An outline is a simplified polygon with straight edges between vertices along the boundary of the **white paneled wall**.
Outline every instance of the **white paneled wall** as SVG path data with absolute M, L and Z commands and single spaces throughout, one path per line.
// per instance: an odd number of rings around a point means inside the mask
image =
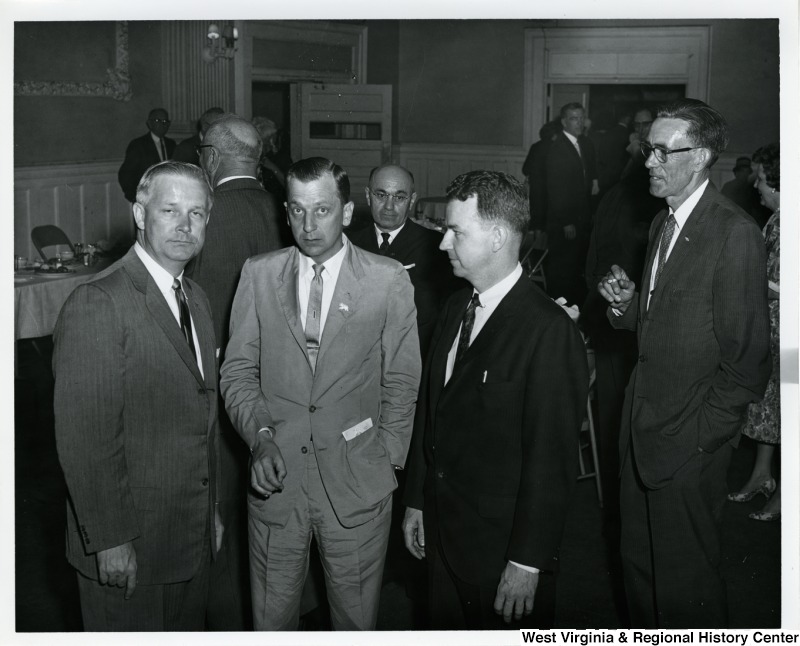
M 30 240 L 30 233 L 33 227 L 45 224 L 54 224 L 62 228 L 73 242 L 95 242 L 103 239 L 113 243 L 120 241 L 133 243 L 134 227 L 130 204 L 125 200 L 117 180 L 117 171 L 121 161 L 15 168 L 14 205 L 14 248 L 16 254 L 32 258 L 39 256 Z
M 395 157 L 414 174 L 416 190 L 419 198 L 444 196 L 446 187 L 450 181 L 461 173 L 480 169 L 493 170 L 505 172 L 523 180 L 522 168 L 527 152 L 512 147 L 484 146 L 469 147 L 454 145 L 420 144 L 402 144 L 394 147 Z M 724 183 L 733 179 L 732 169 L 738 156 L 749 155 L 749 153 L 724 153 L 711 170 L 711 180 L 720 190 Z

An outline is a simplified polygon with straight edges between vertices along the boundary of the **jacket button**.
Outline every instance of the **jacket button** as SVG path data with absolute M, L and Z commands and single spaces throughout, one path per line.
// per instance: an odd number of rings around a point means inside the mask
M 314 413 L 316 410 L 317 409 L 316 406 L 312 405 L 309 407 L 309 411 L 312 413 Z
M 198 394 L 201 395 L 205 395 L 206 393 L 205 389 L 203 388 L 199 388 L 198 390 Z
M 647 361 L 647 359 L 646 355 L 640 355 L 639 358 L 639 362 L 643 363 Z
M 306 454 L 308 453 L 308 451 L 307 447 L 303 446 L 301 449 L 301 453 Z
M 208 478 L 203 478 L 201 482 L 203 486 L 207 486 L 209 482 Z
M 445 475 L 443 471 L 438 471 L 437 474 L 436 474 L 439 479 L 444 479 Z

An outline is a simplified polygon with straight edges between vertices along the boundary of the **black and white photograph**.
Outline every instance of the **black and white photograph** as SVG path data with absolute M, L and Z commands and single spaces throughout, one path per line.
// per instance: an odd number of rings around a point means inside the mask
M 6 258 L 14 257 L 14 305 L 5 319 L 7 407 L 5 502 L 14 511 L 4 535 L 3 643 L 46 643 L 55 638 L 177 642 L 186 631 L 201 643 L 360 644 L 521 643 L 521 631 L 619 630 L 800 631 L 800 456 L 798 386 L 798 187 L 798 7 L 790 1 L 639 7 L 629 0 L 572 7 L 414 3 L 406 7 L 253 4 L 104 6 L 89 1 L 13 2 L 1 8 L 4 105 L 14 126 L 1 149 Z M 790 217 L 781 225 L 781 174 Z

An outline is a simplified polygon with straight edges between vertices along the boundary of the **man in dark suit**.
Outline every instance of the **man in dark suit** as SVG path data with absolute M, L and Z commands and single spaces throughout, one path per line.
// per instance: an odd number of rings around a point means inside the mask
M 414 298 L 417 311 L 417 320 L 422 358 L 426 356 L 437 317 L 444 300 L 454 288 L 454 278 L 446 254 L 439 249 L 442 237 L 439 232 L 424 227 L 410 220 L 417 197 L 414 187 L 414 176 L 402 166 L 387 165 L 373 169 L 370 175 L 369 186 L 365 188 L 366 198 L 371 210 L 374 225 L 348 234 L 351 241 L 363 249 L 392 258 L 400 262 L 407 271 L 414 289 Z
M 528 200 L 522 185 L 511 176 L 491 171 L 475 171 L 459 176 L 448 186 L 447 229 L 441 247 L 447 251 L 456 274 L 474 285 L 449 298 L 434 334 L 420 390 L 405 498 L 407 507 L 403 528 L 407 548 L 418 558 L 428 558 L 432 627 L 440 629 L 494 629 L 527 615 L 524 626 L 552 627 L 555 604 L 554 576 L 569 497 L 577 477 L 578 438 L 588 391 L 588 370 L 582 337 L 565 312 L 524 276 L 518 260 L 520 244 L 528 228 Z
M 333 628 L 343 631 L 375 628 L 391 515 L 392 492 L 396 486 L 394 470 L 404 465 L 411 433 L 420 372 L 419 346 L 412 287 L 406 271 L 397 261 L 365 252 L 348 242 L 342 231 L 352 218 L 353 204 L 349 199 L 349 181 L 343 169 L 325 158 L 308 158 L 295 163 L 287 172 L 288 216 L 297 245 L 246 261 L 231 311 L 231 334 L 221 375 L 221 387 L 230 418 L 252 453 L 249 502 L 250 575 L 255 628 L 261 630 L 292 630 L 298 627 L 301 594 L 308 566 L 310 538 L 314 535 L 324 567 Z
M 265 191 L 255 177 L 261 150 L 261 141 L 256 130 L 249 122 L 234 115 L 225 115 L 216 119 L 209 127 L 199 148 L 201 165 L 214 185 L 215 198 L 202 251 L 186 266 L 186 274 L 203 288 L 211 304 L 219 363 L 223 360 L 228 337 L 230 312 L 242 268 L 247 258 L 285 246 L 277 207 L 271 195 Z M 219 508 L 226 530 L 223 548 L 212 569 L 212 601 L 209 605 L 208 627 L 213 630 L 242 631 L 250 626 L 249 582 L 247 577 L 246 500 L 248 450 L 222 409 L 220 416 L 220 467 Z
M 66 555 L 77 574 L 85 630 L 89 631 L 203 630 L 212 555 L 221 541 L 222 527 L 215 516 L 217 402 L 214 334 L 208 301 L 200 288 L 182 275 L 184 266 L 201 248 L 213 194 L 201 169 L 169 161 L 149 169 L 140 182 L 133 208 L 138 240 L 125 257 L 73 292 L 62 310 L 54 332 L 55 413 L 57 446 L 69 493 Z
M 169 129 L 171 123 L 167 111 L 162 108 L 156 108 L 151 111 L 146 122 L 149 132 L 131 141 L 126 149 L 125 158 L 118 172 L 118 180 L 126 199 L 133 204 L 136 200 L 137 187 L 140 180 L 146 170 L 151 166 L 160 162 L 172 159 L 176 145 L 175 141 L 165 136 Z
M 570 305 L 583 303 L 586 291 L 583 281 L 583 268 L 590 229 L 592 208 L 591 197 L 599 193 L 599 187 L 594 145 L 583 133 L 585 118 L 584 108 L 578 103 L 569 103 L 561 108 L 561 130 L 548 144 L 543 176 L 539 177 L 533 176 L 534 185 L 534 204 L 542 202 L 541 193 L 545 194 L 546 214 L 545 218 L 549 252 L 545 262 L 548 291 L 554 298 L 564 297 Z
M 728 144 L 727 123 L 717 111 L 698 100 L 682 99 L 661 108 L 642 148 L 650 174 L 650 193 L 666 200 L 668 208 L 657 215 L 651 228 L 640 292 L 624 270 L 615 264 L 597 287 L 610 304 L 609 319 L 615 327 L 637 331 L 639 358 L 626 392 L 620 441 L 621 473 L 622 560 L 631 621 L 635 627 L 660 628 L 726 627 L 728 619 L 725 585 L 719 573 L 720 553 L 718 526 L 727 491 L 725 474 L 749 403 L 762 399 L 770 372 L 765 246 L 760 231 L 750 217 L 716 190 L 709 180 L 709 168 Z

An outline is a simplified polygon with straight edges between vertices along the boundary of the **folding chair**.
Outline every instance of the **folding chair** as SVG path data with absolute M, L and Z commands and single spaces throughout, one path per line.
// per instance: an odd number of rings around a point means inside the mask
M 603 508 L 603 496 L 595 431 L 592 407 L 592 401 L 595 397 L 596 389 L 596 371 L 594 365 L 594 350 L 587 348 L 587 356 L 590 366 L 589 394 L 587 398 L 586 411 L 586 416 L 581 427 L 580 434 L 582 439 L 584 433 L 588 433 L 588 444 L 580 439 L 578 449 L 579 471 L 578 480 L 594 477 L 600 507 Z M 583 451 L 590 448 L 593 469 L 589 471 L 584 459 Z
M 31 235 L 32 242 L 39 253 L 45 261 L 49 260 L 48 256 L 44 253 L 43 249 L 52 246 L 68 246 L 70 250 L 74 253 L 74 246 L 62 229 L 54 225 L 43 225 L 32 228 Z
M 548 252 L 548 248 L 542 248 L 535 242 L 533 232 L 529 231 L 524 238 L 520 250 L 520 262 L 526 275 L 531 280 L 539 283 L 544 291 L 547 288 L 545 275 L 543 267 L 543 262 Z

